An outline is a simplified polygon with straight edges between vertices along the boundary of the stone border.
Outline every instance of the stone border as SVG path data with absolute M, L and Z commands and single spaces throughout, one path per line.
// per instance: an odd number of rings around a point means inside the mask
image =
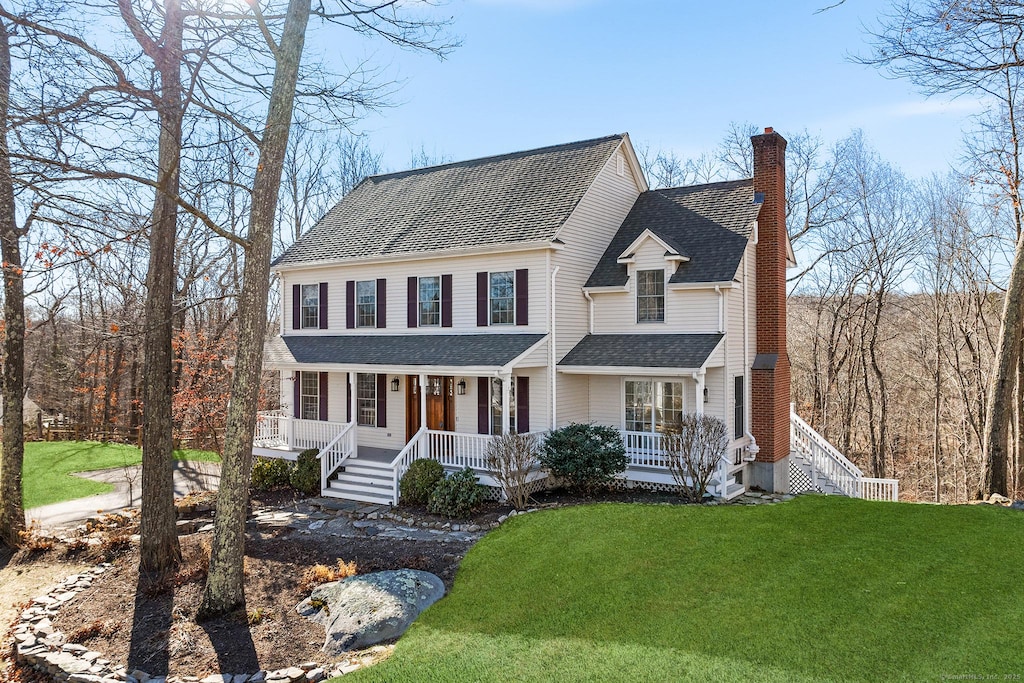
M 92 585 L 94 579 L 112 568 L 112 563 L 104 562 L 87 571 L 67 577 L 47 593 L 33 599 L 30 606 L 23 610 L 13 629 L 15 662 L 49 675 L 56 681 L 71 683 L 318 683 L 326 679 L 346 674 L 374 663 L 377 655 L 387 650 L 390 646 L 376 646 L 330 666 L 322 666 L 314 661 L 278 670 L 234 674 L 224 673 L 211 675 L 201 679 L 196 676 L 152 676 L 144 671 L 136 669 L 129 672 L 125 665 L 116 665 L 96 651 L 79 644 L 67 643 L 65 634 L 53 628 L 51 620 L 60 608 Z

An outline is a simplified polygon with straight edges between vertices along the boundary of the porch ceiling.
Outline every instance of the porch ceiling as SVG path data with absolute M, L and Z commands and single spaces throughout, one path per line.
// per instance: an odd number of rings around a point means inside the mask
M 565 372 L 579 371 L 588 368 L 655 368 L 695 370 L 704 367 L 725 336 L 720 333 L 708 334 L 615 334 L 587 335 L 559 362 L 559 369 Z
M 418 366 L 428 367 L 477 368 L 503 368 L 524 354 L 546 337 L 542 334 L 503 334 L 494 333 L 464 335 L 442 334 L 389 335 L 299 335 L 277 336 L 265 344 L 265 365 L 273 367 L 312 365 L 380 366 L 386 368 Z

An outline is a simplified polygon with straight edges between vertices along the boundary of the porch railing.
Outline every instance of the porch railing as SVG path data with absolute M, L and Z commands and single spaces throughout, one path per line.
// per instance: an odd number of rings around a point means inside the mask
M 258 413 L 254 443 L 254 447 L 269 448 L 284 448 L 291 450 L 322 449 L 334 440 L 344 430 L 349 427 L 351 423 L 301 419 L 293 417 L 282 411 L 267 411 Z
M 356 452 L 356 430 L 353 423 L 347 423 L 340 433 L 336 437 L 322 448 L 317 456 L 321 465 L 321 491 L 326 490 L 331 475 L 343 465 L 345 461 Z
M 662 451 L 662 437 L 661 433 L 625 431 L 621 434 L 630 466 L 641 467 L 668 468 L 668 463 Z
M 398 505 L 400 494 L 400 480 L 414 460 L 423 457 L 425 437 L 428 431 L 424 426 L 412 437 L 406 445 L 391 462 L 391 468 L 393 475 L 392 491 L 393 505 Z

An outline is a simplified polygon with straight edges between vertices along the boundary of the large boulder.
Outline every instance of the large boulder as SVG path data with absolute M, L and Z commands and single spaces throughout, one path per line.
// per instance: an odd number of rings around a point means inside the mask
M 442 597 L 445 591 L 443 582 L 431 573 L 408 569 L 358 575 L 319 586 L 295 608 L 300 614 L 325 627 L 326 635 L 323 651 L 331 656 L 338 656 L 347 651 L 364 648 L 382 641 L 398 638 L 422 611 Z

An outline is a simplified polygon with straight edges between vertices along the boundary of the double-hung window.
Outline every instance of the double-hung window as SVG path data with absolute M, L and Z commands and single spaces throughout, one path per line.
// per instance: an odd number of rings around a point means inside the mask
M 418 278 L 418 323 L 420 327 L 441 326 L 441 294 L 440 277 L 435 276 Z
M 652 322 L 665 322 L 665 272 L 662 268 L 655 270 L 637 270 L 637 323 Z
M 643 432 L 663 432 L 670 431 L 680 422 L 683 411 L 683 383 L 648 379 L 625 380 L 624 389 L 624 399 L 625 411 L 624 422 L 626 431 Z
M 376 327 L 376 310 L 377 306 L 376 295 L 376 280 L 368 280 L 366 281 L 358 281 L 355 286 L 356 292 L 356 327 Z
M 319 373 L 315 372 L 299 372 L 300 389 L 299 396 L 300 400 L 299 413 L 301 419 L 312 420 L 320 420 L 320 407 L 319 394 L 320 390 Z
M 371 373 L 358 373 L 356 379 L 357 407 L 357 425 L 377 426 L 377 386 L 376 375 Z
M 515 324 L 515 271 L 505 271 L 503 272 L 493 272 L 489 274 L 489 321 L 490 325 L 503 324 Z
M 491 389 L 490 414 L 491 416 L 491 435 L 500 435 L 502 431 L 502 380 L 499 378 L 493 378 L 490 385 Z M 509 413 L 509 418 L 510 432 L 516 432 L 516 391 L 516 377 L 512 377 L 510 384 Z
M 307 284 L 301 286 L 300 294 L 301 308 L 300 315 L 301 329 L 315 328 L 319 327 L 320 286 L 317 284 Z

